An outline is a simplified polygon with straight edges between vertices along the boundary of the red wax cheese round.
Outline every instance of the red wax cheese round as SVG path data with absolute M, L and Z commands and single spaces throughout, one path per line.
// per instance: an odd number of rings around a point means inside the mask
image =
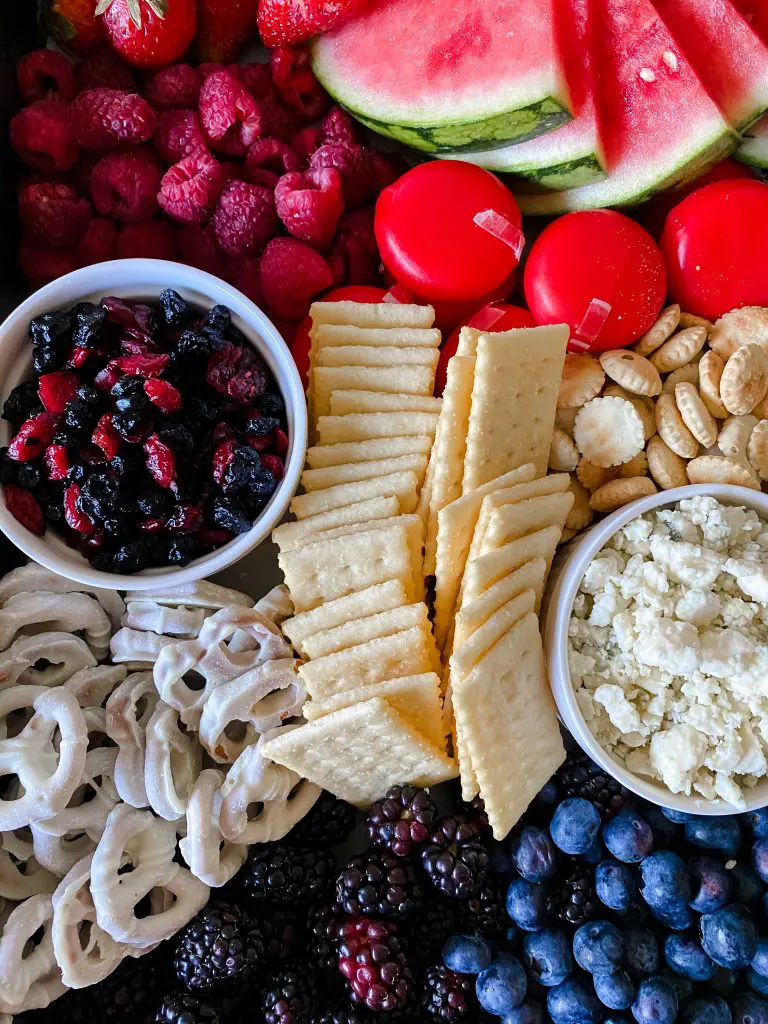
M 375 233 L 383 263 L 396 280 L 425 300 L 454 303 L 479 301 L 505 281 L 519 261 L 521 215 L 513 196 L 498 178 L 484 169 L 459 161 L 435 161 L 414 167 L 383 191 L 376 204 Z M 476 223 L 475 218 L 486 224 L 489 230 Z
M 758 181 L 726 180 L 707 185 L 687 197 L 668 214 L 660 242 L 667 266 L 670 296 L 686 311 L 713 320 L 735 307 L 768 304 L 768 186 Z
M 435 396 L 442 396 L 445 386 L 448 360 L 456 354 L 461 328 L 465 326 L 475 327 L 486 332 L 501 332 L 517 328 L 536 327 L 536 321 L 527 309 L 505 304 L 492 304 L 483 307 L 456 327 L 442 348 L 436 373 L 435 388 Z
M 597 320 L 599 331 L 594 337 L 594 328 L 585 327 L 583 339 L 590 351 L 601 351 L 628 345 L 644 334 L 655 321 L 662 307 L 666 291 L 666 275 L 661 252 L 647 231 L 623 214 L 606 210 L 568 213 L 545 228 L 532 247 L 525 269 L 524 288 L 528 305 L 538 324 L 568 323 L 572 337 L 580 337 L 579 328 L 584 320 Z M 600 327 L 600 317 L 588 316 L 593 299 L 598 301 L 598 311 L 604 302 L 610 305 L 610 311 Z
M 661 193 L 652 199 L 640 209 L 640 221 L 656 240 L 660 238 L 666 218 L 671 209 L 677 205 L 691 193 L 707 184 L 718 181 L 736 179 L 755 180 L 755 171 L 731 158 L 726 158 L 693 181 L 680 188 Z

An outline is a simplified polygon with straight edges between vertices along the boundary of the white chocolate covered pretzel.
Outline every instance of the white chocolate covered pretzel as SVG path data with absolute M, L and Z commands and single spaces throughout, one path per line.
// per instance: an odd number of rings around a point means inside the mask
M 175 643 L 175 638 L 163 636 L 152 631 L 141 631 L 126 627 L 122 627 L 112 638 L 109 645 L 112 662 L 118 664 L 124 664 L 130 667 L 140 666 L 141 670 L 151 668 L 165 647 Z
M 97 842 L 84 832 L 78 831 L 61 835 L 44 831 L 39 822 L 29 826 L 33 839 L 35 858 L 43 867 L 58 879 L 63 878 L 75 863 L 95 850 Z
M 74 695 L 81 707 L 100 707 L 119 684 L 126 678 L 127 670 L 125 666 L 104 664 L 89 668 L 84 668 L 75 673 L 63 684 L 65 688 Z
M 61 594 L 80 593 L 89 595 L 96 599 L 110 618 L 113 628 L 117 628 L 126 607 L 118 592 L 89 586 L 75 582 L 57 574 L 34 562 L 28 564 L 13 570 L 0 580 L 0 606 L 4 605 L 9 599 L 21 593 L 35 593 L 43 591 Z
M 48 893 L 30 897 L 13 909 L 5 922 L 0 939 L 0 1011 L 14 1014 L 29 1010 L 44 1008 L 66 991 L 54 954 L 51 930 L 53 913 L 52 898 Z M 43 935 L 31 951 L 27 948 L 40 928 Z
M 88 750 L 83 773 L 73 797 L 65 808 L 52 817 L 34 824 L 34 830 L 58 837 L 84 832 L 96 843 L 103 833 L 109 813 L 120 799 L 114 781 L 115 763 L 118 751 L 115 747 L 102 747 Z
M 200 581 L 169 588 L 126 592 L 126 602 L 151 600 L 158 604 L 175 606 L 196 607 L 212 610 L 220 609 L 233 605 L 250 607 L 253 603 L 251 598 L 241 592 L 206 581 Z
M 181 638 L 193 638 L 198 635 L 206 616 L 206 610 L 201 608 L 163 605 L 153 601 L 143 600 L 129 602 L 121 625 L 134 629 L 151 631 L 158 634 Z
M 35 859 L 31 835 L 28 839 L 23 839 L 13 832 L 5 832 L 0 837 L 0 899 L 20 901 L 34 895 L 53 892 L 57 882 L 56 876 L 42 867 Z
M 23 636 L 14 641 L 9 648 L 0 654 L 0 689 L 19 684 L 57 686 L 69 679 L 77 671 L 96 666 L 96 659 L 85 641 L 80 638 L 64 632 L 44 632 L 29 636 Z M 49 663 L 44 667 L 36 667 L 41 660 Z
M 146 727 L 146 744 L 144 762 L 144 779 L 148 801 L 153 810 L 167 821 L 175 821 L 185 814 L 190 794 L 195 781 L 201 770 L 201 750 L 196 737 L 183 731 L 179 725 L 179 712 L 161 701 L 157 705 Z
M 114 778 L 118 793 L 125 802 L 137 808 L 145 807 L 149 804 L 144 781 L 144 768 L 146 737 L 146 727 L 159 700 L 151 672 L 130 674 L 114 691 L 106 702 L 106 727 L 108 735 L 118 746 Z
M 224 840 L 220 829 L 219 820 L 222 801 L 221 787 L 225 777 L 221 770 L 207 769 L 200 773 L 190 795 L 186 812 L 187 834 L 179 843 L 181 853 L 195 876 L 211 887 L 221 887 L 233 878 L 245 861 L 247 854 L 247 846 L 233 844 Z
M 97 600 L 85 594 L 74 592 L 61 594 L 53 592 L 42 591 L 34 593 L 20 593 L 8 599 L 0 611 L 0 649 L 6 649 L 20 632 L 40 632 L 43 625 L 52 630 L 75 633 L 83 630 L 85 641 L 98 661 L 108 653 L 111 626 L 109 618 Z

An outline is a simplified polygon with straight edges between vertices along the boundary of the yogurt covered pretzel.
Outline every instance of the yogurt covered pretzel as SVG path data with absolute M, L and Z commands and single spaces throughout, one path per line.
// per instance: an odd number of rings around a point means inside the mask
M 146 727 L 146 745 L 144 761 L 144 780 L 149 804 L 156 813 L 166 820 L 173 822 L 184 815 L 192 788 L 201 768 L 201 749 L 195 737 L 183 731 L 179 725 L 179 715 L 177 710 L 160 701 L 157 705 Z
M 51 929 L 53 913 L 52 899 L 49 894 L 33 895 L 12 910 L 4 925 L 0 939 L 0 1012 L 15 1014 L 34 1009 L 43 1009 L 66 991 L 54 953 Z M 31 952 L 27 952 L 28 945 L 40 928 L 43 936 Z
M 20 839 L 13 833 L 6 833 L 0 837 L 0 899 L 20 901 L 34 895 L 52 893 L 57 883 L 56 875 L 42 867 L 35 858 L 31 837 L 28 842 Z
M 130 601 L 121 624 L 132 629 L 145 630 L 181 638 L 193 638 L 198 635 L 206 616 L 205 609 L 180 606 L 161 605 L 155 601 Z
M 224 841 L 219 824 L 222 801 L 221 787 L 225 778 L 224 773 L 216 769 L 206 769 L 200 773 L 191 792 L 186 812 L 187 834 L 179 843 L 181 853 L 193 874 L 211 887 L 221 887 L 233 878 L 245 861 L 247 854 L 247 846 Z
M 0 607 L 6 604 L 9 599 L 21 593 L 37 593 L 43 591 L 60 594 L 81 593 L 95 598 L 110 618 L 113 628 L 117 628 L 125 611 L 125 605 L 119 594 L 115 591 L 92 587 L 69 580 L 33 562 L 13 570 L 5 575 L 0 582 Z
M 110 620 L 97 600 L 80 592 L 60 593 L 41 591 L 34 593 L 22 592 L 8 599 L 0 611 L 0 649 L 6 649 L 18 634 L 29 626 L 37 627 L 41 624 L 50 624 L 52 629 L 72 633 L 84 630 L 86 642 L 98 660 L 108 653 L 111 630 Z
M 65 836 L 69 833 L 85 832 L 93 841 L 97 842 L 103 833 L 109 813 L 120 799 L 114 781 L 115 762 L 118 752 L 116 748 L 103 746 L 87 751 L 84 770 L 75 794 L 67 806 L 51 818 L 35 823 L 34 828 L 52 836 Z
M 44 632 L 29 636 L 22 636 L 15 640 L 8 649 L 0 653 L 0 689 L 19 684 L 46 686 L 58 686 L 79 671 L 95 667 L 97 660 L 83 639 L 66 632 Z M 44 668 L 33 667 L 42 659 L 50 663 Z
M 130 674 L 113 692 L 106 703 L 106 728 L 109 736 L 118 746 L 114 777 L 118 793 L 125 802 L 137 808 L 149 806 L 144 779 L 144 768 L 146 741 L 146 727 L 159 700 L 151 672 Z
M 100 707 L 120 683 L 126 678 L 127 670 L 124 666 L 116 666 L 104 664 L 82 669 L 76 672 L 63 684 L 65 689 L 74 695 L 81 707 Z

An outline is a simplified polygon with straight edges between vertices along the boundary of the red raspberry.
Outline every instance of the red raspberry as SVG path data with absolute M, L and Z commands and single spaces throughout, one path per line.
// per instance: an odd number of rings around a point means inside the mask
M 71 105 L 56 98 L 37 101 L 21 110 L 10 122 L 10 141 L 12 147 L 26 165 L 35 170 L 46 172 L 65 172 L 71 170 L 77 162 L 79 151 L 70 127 L 70 115 Z
M 369 160 L 374 188 L 374 195 L 378 195 L 381 191 L 404 174 L 408 168 L 405 162 L 399 154 L 382 152 L 377 150 L 369 150 Z
M 275 89 L 270 70 L 268 64 L 255 61 L 239 65 L 237 77 L 256 100 L 275 97 Z
M 164 415 L 171 415 L 177 412 L 182 408 L 183 400 L 181 393 L 170 382 L 159 379 L 149 379 L 144 381 L 144 390 L 147 397 Z
M 203 76 L 199 69 L 183 63 L 179 63 L 160 69 L 150 76 L 145 85 L 144 96 L 155 110 L 163 111 L 175 108 L 193 107 L 197 104 Z
M 66 100 L 71 100 L 78 93 L 73 65 L 61 52 L 48 49 L 39 49 L 24 55 L 16 64 L 16 74 L 20 95 L 26 104 L 57 94 Z
M 116 58 L 112 52 L 106 50 L 86 57 L 78 61 L 75 70 L 78 92 L 96 89 L 110 89 L 133 93 L 137 92 L 137 82 L 130 69 Z
M 68 248 L 77 244 L 81 239 L 92 216 L 92 210 L 89 202 L 79 197 L 75 191 L 67 185 L 49 182 L 23 184 L 19 190 L 19 216 L 30 237 L 40 243 L 56 248 Z
M 212 475 L 214 480 L 218 485 L 222 485 L 226 471 L 233 459 L 237 443 L 235 440 L 227 440 L 220 443 L 215 449 L 212 462 L 213 466 L 213 470 Z
M 63 502 L 65 522 L 73 530 L 87 536 L 93 532 L 94 524 L 86 514 L 82 512 L 78 506 L 81 491 L 78 483 L 72 483 L 65 489 Z
M 201 86 L 198 109 L 203 130 L 212 148 L 232 156 L 244 156 L 248 149 L 261 135 L 262 123 L 258 105 L 246 88 L 228 71 L 217 71 L 207 77 Z
M 272 472 L 277 480 L 282 480 L 284 473 L 284 465 L 283 461 L 278 455 L 272 454 L 266 454 L 261 456 L 261 463 L 264 468 Z
M 258 101 L 262 122 L 262 134 L 266 136 L 275 137 L 288 144 L 302 126 L 302 119 L 295 111 L 288 108 L 275 97 L 266 97 Z
M 333 239 L 344 205 L 339 174 L 334 168 L 322 168 L 314 171 L 310 169 L 306 173 L 292 172 L 285 174 L 276 185 L 274 195 L 277 214 L 290 234 L 316 248 L 325 249 Z
M 263 295 L 260 282 L 260 259 L 255 257 L 236 257 L 229 261 L 227 280 L 257 305 L 263 305 Z
M 350 115 L 338 105 L 334 105 L 322 120 L 321 127 L 324 143 L 335 143 L 356 144 L 362 141 L 358 127 Z
M 379 283 L 378 262 L 364 247 L 359 240 L 353 236 L 339 235 L 334 241 L 327 255 L 328 261 L 333 271 L 334 283 L 338 285 L 375 285 Z
M 79 261 L 75 250 L 51 249 L 40 246 L 28 238 L 23 238 L 18 251 L 18 262 L 22 273 L 33 288 L 37 288 L 78 268 Z
M 116 255 L 117 233 L 117 226 L 110 220 L 105 218 L 97 217 L 90 221 L 81 240 L 77 250 L 80 263 L 84 266 L 113 259 Z
M 356 144 L 336 143 L 329 143 L 322 146 L 312 154 L 310 161 L 310 169 L 314 170 L 324 167 L 333 167 L 340 173 L 342 190 L 347 207 L 355 207 L 361 205 L 375 193 L 376 183 L 371 163 L 370 152 L 364 147 Z
M 270 57 L 270 67 L 273 79 L 284 103 L 309 120 L 313 120 L 321 115 L 328 106 L 328 96 L 311 71 L 309 52 L 304 48 L 285 46 L 279 46 L 272 50 Z
M 314 298 L 331 287 L 334 281 L 330 266 L 322 256 L 303 243 L 291 238 L 274 238 L 266 245 L 261 262 L 261 283 L 266 304 L 279 315 L 292 319 L 299 319 L 305 314 Z
M 72 129 L 76 140 L 84 149 L 98 151 L 110 150 L 148 141 L 155 127 L 156 119 L 154 112 L 143 98 L 135 93 L 129 93 L 114 89 L 98 88 L 84 91 L 73 102 L 71 111 Z
M 187 225 L 178 230 L 178 240 L 183 262 L 219 277 L 224 276 L 225 268 L 225 259 L 217 243 L 213 225 L 209 224 L 203 228 L 197 225 Z
M 223 251 L 233 256 L 247 255 L 259 252 L 274 233 L 277 225 L 277 217 L 272 193 L 269 189 L 239 181 L 233 181 L 226 185 L 222 191 L 213 219 L 213 223 L 218 242 Z
M 58 421 L 58 417 L 45 411 L 36 415 L 23 422 L 8 447 L 8 456 L 15 461 L 24 462 L 30 461 L 41 456 L 48 445 L 52 442 Z
M 164 220 L 154 219 L 144 223 L 123 225 L 117 237 L 117 258 L 140 258 L 169 260 L 173 261 L 178 259 L 178 244 L 175 230 L 171 224 Z
M 174 164 L 196 151 L 207 151 L 207 144 L 201 128 L 197 113 L 193 110 L 174 109 L 158 113 L 157 124 L 153 137 L 153 143 L 162 160 L 169 165 Z
M 290 171 L 298 171 L 301 167 L 301 161 L 288 144 L 276 138 L 265 138 L 258 141 L 249 149 L 245 162 L 245 169 L 248 179 L 255 184 L 274 189 L 280 175 Z
M 158 198 L 159 205 L 168 216 L 183 223 L 202 224 L 210 217 L 222 188 L 225 175 L 221 166 L 208 152 L 198 151 L 186 157 L 170 168 L 162 178 Z
M 12 516 L 31 533 L 37 536 L 42 536 L 45 532 L 45 521 L 42 509 L 35 497 L 27 490 L 12 484 L 6 484 L 4 490 L 5 504 Z
M 57 444 L 52 444 L 47 447 L 44 457 L 44 461 L 48 472 L 49 479 L 53 481 L 64 479 L 70 467 L 67 445 Z
M 148 437 L 144 445 L 144 451 L 146 456 L 147 468 L 150 474 L 158 485 L 164 488 L 170 488 L 175 481 L 176 471 L 175 458 L 170 448 L 162 442 L 156 433 Z
M 290 144 L 292 149 L 303 162 L 304 166 L 308 165 L 310 159 L 313 153 L 323 145 L 325 140 L 321 128 L 309 126 L 300 130 L 291 140 Z
M 199 67 L 203 79 L 207 79 L 212 74 L 228 70 L 227 66 L 218 62 L 202 62 Z M 237 77 L 239 77 L 239 73 L 233 70 L 232 73 Z M 230 66 L 231 69 L 234 66 Z
M 76 374 L 62 371 L 58 371 L 41 375 L 38 381 L 38 394 L 46 412 L 53 414 L 62 414 L 68 402 L 74 398 L 80 382 Z
M 122 439 L 120 435 L 113 425 L 111 414 L 105 414 L 100 417 L 92 434 L 92 443 L 99 447 L 103 452 L 107 459 L 112 459 L 117 455 L 122 443 Z
M 162 169 L 153 152 L 146 146 L 125 152 L 115 152 L 107 154 L 95 165 L 91 174 L 90 189 L 94 205 L 99 213 L 125 223 L 138 223 L 149 220 L 157 210 L 157 195 L 162 177 Z

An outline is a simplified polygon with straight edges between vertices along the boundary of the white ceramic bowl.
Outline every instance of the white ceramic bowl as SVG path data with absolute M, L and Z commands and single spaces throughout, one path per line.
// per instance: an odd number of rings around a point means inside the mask
M 550 680 L 559 715 L 567 728 L 590 757 L 627 788 L 654 804 L 699 815 L 722 815 L 735 813 L 736 808 L 722 800 L 708 801 L 697 795 L 674 794 L 662 784 L 628 771 L 600 745 L 585 722 L 577 703 L 568 668 L 568 626 L 579 585 L 589 564 L 615 533 L 633 519 L 656 508 L 671 507 L 681 500 L 702 494 L 712 496 L 725 504 L 740 505 L 753 509 L 768 522 L 768 494 L 734 485 L 688 485 L 663 491 L 619 509 L 560 550 L 554 562 L 543 604 L 543 636 Z M 768 805 L 768 777 L 752 789 L 743 789 L 748 811 Z
M 270 368 L 285 402 L 289 437 L 284 476 L 251 530 L 182 568 L 149 569 L 134 575 L 116 575 L 95 570 L 81 554 L 73 549 L 50 527 L 42 538 L 34 536 L 13 517 L 0 499 L 0 529 L 32 559 L 61 575 L 81 583 L 107 588 L 140 590 L 189 583 L 212 575 L 229 567 L 266 539 L 283 515 L 298 486 L 304 462 L 307 440 L 307 415 L 303 388 L 295 364 L 283 339 L 265 314 L 239 291 L 214 276 L 191 267 L 165 260 L 133 259 L 101 263 L 72 272 L 41 288 L 20 305 L 0 326 L 0 401 L 4 401 L 14 386 L 31 375 L 32 347 L 28 339 L 28 321 L 44 312 L 72 306 L 79 301 L 96 301 L 109 295 L 138 300 L 157 300 L 163 288 L 173 288 L 190 302 L 204 309 L 219 303 L 231 309 L 233 321 Z M 12 434 L 8 423 L 0 419 L 0 445 L 7 445 Z

